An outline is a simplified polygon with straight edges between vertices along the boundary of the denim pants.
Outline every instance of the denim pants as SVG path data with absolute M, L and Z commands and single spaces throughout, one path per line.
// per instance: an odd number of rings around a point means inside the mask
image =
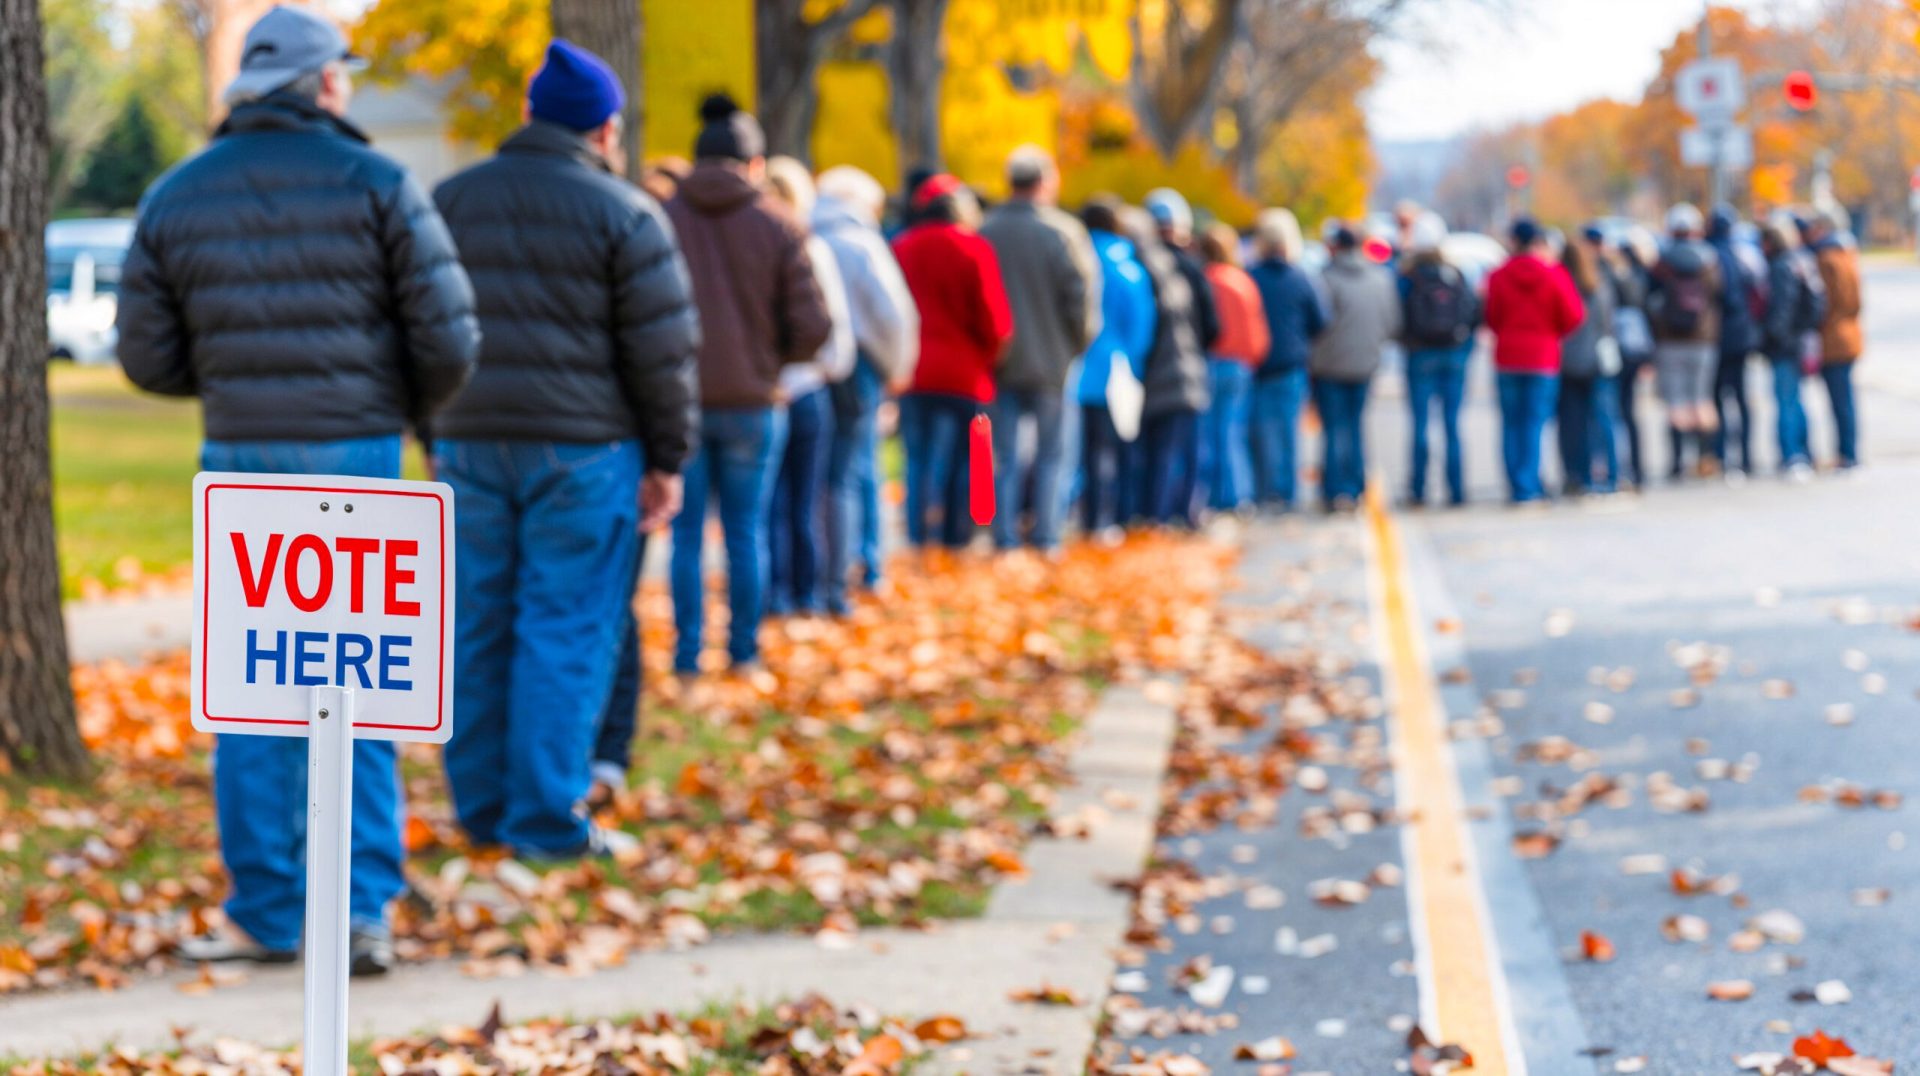
M 1000 389 L 991 409 L 996 477 L 996 513 L 992 527 L 995 543 L 1001 549 L 1012 549 L 1021 544 L 1020 524 L 1023 508 L 1031 508 L 1032 524 L 1026 541 L 1038 549 L 1058 548 L 1061 538 L 1064 497 L 1067 426 L 1062 392 Z M 1022 426 L 1031 418 L 1035 433 L 1032 455 L 1022 454 Z M 1031 479 L 1031 498 L 1024 497 Z
M 1825 362 L 1820 368 L 1820 375 L 1828 394 L 1832 410 L 1837 444 L 1838 463 L 1844 468 L 1858 464 L 1857 433 L 1857 416 L 1852 376 L 1853 362 Z
M 633 739 L 636 733 L 643 677 L 640 649 L 639 628 L 634 601 L 647 548 L 647 534 L 638 535 L 633 572 L 623 592 L 627 597 L 620 610 L 619 645 L 609 698 L 599 721 L 592 756 L 592 774 L 595 779 L 623 778 L 630 765 Z
M 709 495 L 717 500 L 726 553 L 729 614 L 728 653 L 735 666 L 758 661 L 758 633 L 770 571 L 768 525 L 774 485 L 788 430 L 784 407 L 703 410 L 700 437 L 684 469 L 684 504 L 673 523 L 670 583 L 676 628 L 675 671 L 698 673 L 705 616 L 704 537 Z
M 1120 438 L 1109 409 L 1105 404 L 1083 404 L 1081 410 L 1083 480 L 1080 501 L 1082 530 L 1088 537 L 1126 521 L 1134 499 L 1124 494 L 1138 483 L 1133 473 L 1136 462 L 1133 446 Z
M 1516 504 L 1540 500 L 1544 495 L 1540 473 L 1542 442 L 1546 425 L 1553 418 L 1559 393 L 1559 378 L 1555 374 L 1499 372 L 1497 382 L 1501 410 L 1503 458 L 1511 498 Z
M 1257 501 L 1263 506 L 1289 508 L 1295 503 L 1298 466 L 1298 432 L 1300 415 L 1308 390 L 1308 374 L 1304 367 L 1258 376 L 1252 388 L 1250 437 Z
M 304 926 L 308 748 L 305 738 L 231 734 L 217 734 L 212 761 L 214 794 L 222 857 L 232 885 L 224 910 L 228 918 L 265 947 L 290 951 L 298 946 Z M 357 926 L 383 926 L 388 903 L 402 891 L 401 784 L 393 742 L 356 739 L 353 749 L 353 794 L 351 828 L 350 921 Z M 203 470 L 271 474 L 323 474 L 398 479 L 401 467 L 401 443 L 398 435 L 334 441 L 238 442 L 209 441 L 202 447 Z
M 1330 506 L 1342 500 L 1357 501 L 1364 492 L 1366 482 L 1363 416 L 1369 385 L 1368 381 L 1348 382 L 1314 378 L 1310 384 L 1323 429 L 1322 490 L 1323 501 Z
M 1252 500 L 1252 467 L 1249 440 L 1249 420 L 1251 404 L 1252 368 L 1240 360 L 1214 357 L 1209 360 L 1211 404 L 1201 417 L 1199 470 L 1197 478 L 1204 501 L 1215 511 L 1236 511 Z
M 856 556 L 861 562 L 865 587 L 875 586 L 880 574 L 877 438 L 877 412 L 882 396 L 881 377 L 869 360 L 862 356 L 849 376 L 850 386 L 858 403 L 858 414 L 839 413 L 835 414 L 827 467 L 827 543 L 825 600 L 829 611 L 837 613 L 847 610 L 848 578 Z
M 1802 366 L 1797 356 L 1788 358 L 1773 358 L 1769 360 L 1777 417 L 1777 435 L 1781 469 L 1809 462 L 1808 422 L 1801 395 Z
M 1561 377 L 1556 409 L 1557 437 L 1566 489 L 1569 493 L 1594 492 L 1613 493 L 1618 481 L 1617 424 L 1617 388 L 1612 377 L 1579 378 Z
M 1739 449 L 1738 469 L 1750 472 L 1752 468 L 1751 447 L 1751 411 L 1746 389 L 1745 377 L 1748 354 L 1743 352 L 1736 354 L 1721 353 L 1716 366 L 1713 402 L 1718 419 L 1718 425 L 1712 437 L 1713 455 L 1722 462 L 1724 468 L 1732 469 L 1735 465 L 1728 453 L 1730 443 Z
M 1435 403 L 1439 406 L 1445 449 L 1444 469 L 1450 501 L 1457 505 L 1465 502 L 1462 442 L 1459 423 L 1472 345 L 1468 343 L 1454 348 L 1422 349 L 1409 352 L 1406 357 L 1406 379 L 1411 418 L 1411 460 L 1410 499 L 1417 503 L 1425 501 L 1429 469 L 1428 421 Z
M 502 844 L 537 855 L 564 855 L 579 851 L 588 839 L 587 821 L 573 809 L 589 790 L 589 759 L 613 685 L 638 545 L 639 446 L 630 440 L 591 443 L 444 439 L 435 444 L 436 473 L 456 491 L 458 550 L 455 693 L 458 719 L 444 755 L 457 817 L 475 844 Z
M 973 530 L 969 502 L 969 425 L 983 411 L 980 404 L 966 398 L 932 393 L 914 393 L 900 398 L 900 420 L 906 455 L 905 511 L 907 536 L 912 545 L 923 548 L 937 542 L 951 548 L 963 548 L 971 541 Z M 1007 510 L 1005 505 L 997 505 L 996 518 Z
M 767 611 L 776 614 L 819 612 L 824 600 L 822 581 L 825 567 L 824 498 L 834 422 L 833 407 L 829 391 L 823 387 L 793 399 L 788 403 L 788 436 L 776 482 L 770 517 L 770 592 Z
M 1193 411 L 1179 410 L 1148 417 L 1143 422 L 1144 515 L 1154 523 L 1192 526 L 1196 524 L 1194 492 L 1199 452 L 1199 414 Z
M 1624 359 L 1622 371 L 1615 379 L 1617 418 L 1628 449 L 1628 477 L 1636 487 L 1645 483 L 1645 462 L 1635 406 L 1641 371 L 1652 362 L 1649 357 L 1633 358 Z

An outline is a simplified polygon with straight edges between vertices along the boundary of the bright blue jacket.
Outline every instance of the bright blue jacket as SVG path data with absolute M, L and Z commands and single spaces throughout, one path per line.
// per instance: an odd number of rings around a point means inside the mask
M 1249 273 L 1259 290 L 1268 322 L 1271 342 L 1267 360 L 1256 372 L 1257 376 L 1268 376 L 1302 368 L 1307 364 L 1313 340 L 1325 330 L 1329 320 L 1323 301 L 1308 275 L 1298 267 L 1278 258 L 1266 258 L 1251 267 Z
M 1137 378 L 1144 378 L 1146 359 L 1154 343 L 1157 318 L 1155 296 L 1150 278 L 1129 239 L 1095 229 L 1090 235 L 1102 269 L 1102 328 L 1082 358 L 1076 398 L 1082 405 L 1104 405 L 1111 364 L 1117 358 L 1125 358 Z

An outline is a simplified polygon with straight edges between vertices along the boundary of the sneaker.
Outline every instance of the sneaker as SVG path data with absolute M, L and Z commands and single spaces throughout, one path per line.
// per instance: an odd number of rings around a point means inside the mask
M 638 852 L 640 845 L 639 839 L 621 830 L 592 825 L 589 830 L 585 854 L 590 856 L 616 859 Z
M 183 959 L 194 962 L 214 962 L 247 961 L 264 964 L 282 964 L 295 962 L 299 956 L 297 948 L 278 949 L 265 946 L 231 922 L 223 922 L 208 934 L 192 936 L 180 939 L 176 947 L 178 953 Z
M 350 929 L 349 944 L 350 974 L 355 977 L 383 976 L 393 967 L 395 960 L 390 931 L 384 927 L 365 927 L 357 926 Z
M 1785 477 L 1788 482 L 1795 484 L 1805 484 L 1811 481 L 1814 476 L 1813 470 L 1809 464 L 1803 461 L 1796 461 L 1786 469 Z

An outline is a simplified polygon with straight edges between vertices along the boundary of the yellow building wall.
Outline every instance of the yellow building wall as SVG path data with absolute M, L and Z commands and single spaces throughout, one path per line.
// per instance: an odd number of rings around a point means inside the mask
M 698 104 L 707 94 L 724 90 L 749 111 L 755 107 L 754 0 L 641 0 L 645 29 L 642 79 L 646 103 L 645 152 L 647 157 L 668 156 L 690 157 L 699 128 Z

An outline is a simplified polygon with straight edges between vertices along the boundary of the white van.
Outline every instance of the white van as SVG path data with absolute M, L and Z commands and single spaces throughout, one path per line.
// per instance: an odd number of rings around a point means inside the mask
M 52 357 L 83 363 L 103 363 L 113 361 L 117 344 L 115 322 L 121 270 L 134 233 L 133 219 L 77 219 L 51 222 L 46 229 L 49 343 Z

